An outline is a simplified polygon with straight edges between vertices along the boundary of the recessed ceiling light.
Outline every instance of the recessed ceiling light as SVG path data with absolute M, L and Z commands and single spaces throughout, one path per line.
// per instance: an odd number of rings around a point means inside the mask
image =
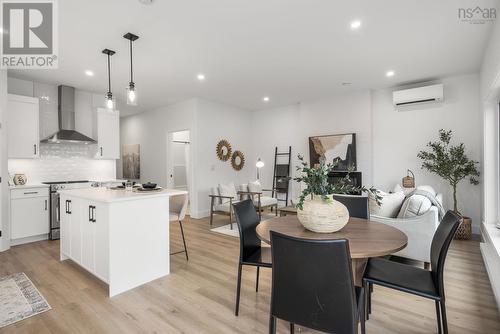
M 87 76 L 94 76 L 94 72 L 90 70 L 86 70 L 85 73 Z
M 342 84 L 341 82 L 342 86 L 348 86 L 352 84 L 351 82 L 342 82 Z
M 387 77 L 391 77 L 394 76 L 395 72 L 391 70 L 389 71 L 387 71 L 386 74 Z
M 362 23 L 361 22 L 360 20 L 355 20 L 351 22 L 350 26 L 352 30 L 355 30 L 360 28 Z
M 197 79 L 200 81 L 204 81 L 206 78 L 204 74 L 202 73 L 201 73 L 197 75 Z
M 263 102 L 267 102 L 266 103 L 270 101 L 270 98 L 267 96 L 266 96 L 262 98 Z

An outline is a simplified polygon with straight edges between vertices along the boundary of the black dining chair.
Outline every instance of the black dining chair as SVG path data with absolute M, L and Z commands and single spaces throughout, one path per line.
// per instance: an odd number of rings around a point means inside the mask
M 344 204 L 348 208 L 349 214 L 352 217 L 365 219 L 369 219 L 369 204 L 367 196 L 349 195 L 342 195 L 336 194 L 338 195 L 333 195 L 333 199 Z
M 271 231 L 271 243 L 273 267 L 269 333 L 276 333 L 277 318 L 290 322 L 290 330 L 293 334 L 295 324 L 313 329 L 330 333 L 358 333 L 358 323 L 361 322 L 361 333 L 365 333 L 364 297 L 363 288 L 354 286 L 350 253 L 348 241 L 344 239 L 324 240 L 314 240 L 297 238 Z
M 261 247 L 261 241 L 258 237 L 256 231 L 256 227 L 260 221 L 251 198 L 243 201 L 233 204 L 233 210 L 239 230 L 240 242 L 240 252 L 238 270 L 235 315 L 238 317 L 241 286 L 241 277 L 243 265 L 253 266 L 257 267 L 256 288 L 256 292 L 258 292 L 260 267 L 271 268 L 271 250 L 267 247 Z
M 434 235 L 431 245 L 431 271 L 416 267 L 395 262 L 380 258 L 373 258 L 369 259 L 363 279 L 363 283 L 365 291 L 367 303 L 367 319 L 371 309 L 371 297 L 368 291 L 372 284 L 377 284 L 386 287 L 434 300 L 435 301 L 438 326 L 439 333 L 447 334 L 448 330 L 446 314 L 445 301 L 444 280 L 443 278 L 445 261 L 450 244 L 461 222 L 461 217 L 452 211 L 448 211 L 439 225 Z

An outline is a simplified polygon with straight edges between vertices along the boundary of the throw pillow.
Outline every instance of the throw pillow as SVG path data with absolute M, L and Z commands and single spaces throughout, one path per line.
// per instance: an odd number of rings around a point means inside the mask
M 237 194 L 235 186 L 233 182 L 230 183 L 225 185 L 226 184 L 219 184 L 219 195 L 221 196 L 225 196 L 232 197 L 235 201 L 237 197 Z M 230 200 L 227 198 L 221 198 L 222 204 L 229 203 Z
M 380 207 L 376 202 L 374 195 L 370 194 L 369 196 L 370 206 L 370 214 L 372 215 L 391 218 L 395 218 L 399 211 L 404 200 L 405 196 L 402 191 L 394 193 L 387 193 L 382 191 L 378 191 L 378 195 L 382 197 Z
M 406 198 L 397 217 L 398 218 L 408 218 L 422 215 L 427 212 L 431 208 L 432 204 L 430 200 L 426 196 L 418 195 L 413 195 L 407 198 Z
M 423 186 L 418 186 L 417 189 L 420 190 L 426 191 L 430 193 L 434 196 L 436 196 L 437 193 L 436 192 L 432 186 L 428 185 L 421 185 Z
M 251 192 L 261 193 L 262 191 L 262 186 L 259 180 L 255 180 L 257 181 L 250 181 L 248 184 L 248 191 Z

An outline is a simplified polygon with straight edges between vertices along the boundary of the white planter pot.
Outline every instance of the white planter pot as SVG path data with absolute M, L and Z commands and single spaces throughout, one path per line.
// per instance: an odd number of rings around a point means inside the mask
M 349 213 L 347 207 L 332 198 L 332 194 L 328 196 L 328 200 L 324 200 L 319 196 L 315 195 L 312 199 L 305 200 L 302 210 L 298 209 L 297 212 L 297 217 L 301 223 L 305 228 L 314 232 L 323 233 L 330 233 L 338 231 L 344 227 L 349 222 Z

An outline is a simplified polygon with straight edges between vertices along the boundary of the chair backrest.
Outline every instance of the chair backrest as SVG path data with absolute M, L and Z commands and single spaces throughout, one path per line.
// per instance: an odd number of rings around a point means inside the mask
M 256 231 L 256 227 L 259 223 L 259 218 L 257 214 L 252 200 L 248 199 L 232 205 L 236 221 L 239 229 L 240 243 L 240 261 L 245 259 L 256 251 L 261 248 L 261 241 L 258 237 Z
M 349 214 L 352 217 L 367 219 L 369 219 L 369 204 L 368 197 L 364 196 L 352 195 L 344 195 L 334 194 L 333 199 L 344 204 L 348 208 Z
M 431 258 L 432 278 L 440 296 L 444 296 L 444 285 L 443 278 L 445 261 L 450 244 L 462 220 L 461 216 L 450 210 L 445 215 L 439 225 L 433 237 L 431 245 Z
M 188 203 L 188 194 L 184 194 L 180 195 L 170 196 L 169 201 L 169 211 L 178 215 L 179 220 L 184 220 L 187 209 Z
M 292 237 L 271 231 L 272 271 L 271 315 L 289 322 L 313 329 L 331 333 L 357 333 L 358 314 L 348 241 L 344 239 L 330 240 L 317 240 L 303 239 Z

